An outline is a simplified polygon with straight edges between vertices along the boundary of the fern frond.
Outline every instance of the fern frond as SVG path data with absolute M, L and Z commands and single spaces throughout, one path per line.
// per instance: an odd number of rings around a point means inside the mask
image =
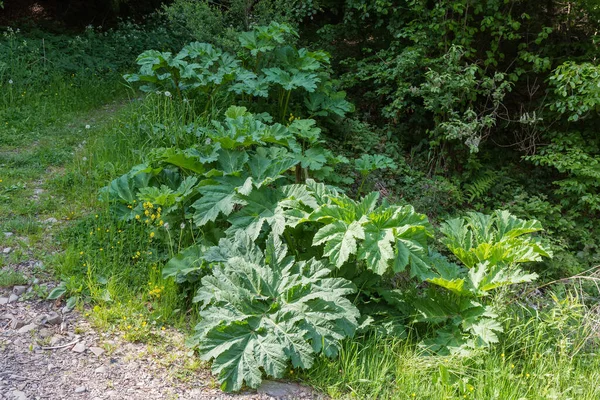
M 464 190 L 469 197 L 469 203 L 480 198 L 487 193 L 498 180 L 498 176 L 493 172 L 488 170 L 478 177 L 472 182 L 465 185 L 465 190 Z

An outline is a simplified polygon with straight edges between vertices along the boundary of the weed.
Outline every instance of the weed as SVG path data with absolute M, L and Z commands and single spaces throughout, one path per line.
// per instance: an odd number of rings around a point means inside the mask
M 0 287 L 10 287 L 16 285 L 22 285 L 27 283 L 27 278 L 20 272 L 8 269 L 0 269 Z

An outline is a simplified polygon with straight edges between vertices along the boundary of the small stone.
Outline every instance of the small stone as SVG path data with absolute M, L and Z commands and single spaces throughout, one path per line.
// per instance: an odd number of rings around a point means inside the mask
M 58 335 L 54 335 L 50 340 L 50 346 L 54 346 L 58 344 L 63 338 L 62 336 Z
M 61 316 L 57 313 L 53 311 L 49 313 L 46 318 L 46 323 L 50 325 L 57 325 L 61 323 L 63 321 L 62 320 Z
M 69 313 L 72 309 L 72 308 L 67 306 L 66 304 L 61 310 L 62 313 L 65 314 Z
M 43 221 L 43 223 L 48 224 L 58 223 L 57 222 L 59 221 L 55 218 L 51 217 L 52 218 L 49 218 Z
M 86 348 L 85 343 L 81 342 L 80 342 L 76 344 L 72 349 L 73 352 L 82 353 L 86 350 Z
M 7 238 L 8 238 L 14 235 L 12 232 L 4 232 L 4 236 Z
M 287 383 L 272 381 L 265 380 L 257 390 L 259 394 L 263 394 L 277 398 L 291 398 L 296 397 L 302 392 L 302 388 L 297 384 L 291 383 Z
M 4 254 L 9 254 L 12 250 L 12 248 L 10 247 L 6 247 L 8 248 L 4 248 L 3 251 Z
M 102 374 L 106 373 L 106 368 L 105 366 L 101 366 L 95 369 L 95 373 Z
M 15 293 L 11 294 L 10 295 L 8 301 L 8 303 L 12 303 L 17 301 L 19 298 L 19 296 L 14 294 Z
M 36 325 L 32 323 L 23 326 L 19 329 L 18 329 L 17 333 L 22 334 L 27 333 L 37 328 L 37 325 Z
M 0 297 L 0 305 L 4 305 L 8 303 L 9 299 L 5 297 Z
M 21 295 L 27 290 L 27 286 L 14 286 L 13 289 L 13 294 L 19 296 Z
M 53 335 L 51 330 L 46 328 L 43 328 L 39 330 L 38 336 L 41 338 L 47 338 Z
M 25 393 L 19 390 L 15 390 L 11 392 L 14 400 L 28 400 L 28 398 Z
M 0 320 L 11 320 L 11 321 L 15 319 L 15 317 L 11 314 L 7 313 L 7 314 L 0 315 Z
M 11 329 L 15 329 L 14 330 L 22 328 L 24 326 L 28 324 L 25 321 L 16 319 L 17 318 L 13 318 L 11 325 Z
M 99 357 L 100 356 L 105 352 L 105 350 L 99 347 L 90 347 L 89 350 L 95 355 Z
M 80 386 L 75 389 L 75 393 L 82 393 L 86 391 L 86 387 L 84 386 Z
M 43 193 L 44 191 L 44 189 L 41 189 L 37 188 L 33 190 L 34 195 L 39 195 Z

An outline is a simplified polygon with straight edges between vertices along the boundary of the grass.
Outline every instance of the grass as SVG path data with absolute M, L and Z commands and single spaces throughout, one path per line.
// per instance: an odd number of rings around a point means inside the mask
M 16 285 L 22 285 L 27 283 L 27 280 L 23 274 L 19 272 L 10 270 L 0 270 L 0 287 L 10 287 Z
M 428 356 L 410 340 L 380 337 L 376 335 L 362 335 L 344 342 L 338 359 L 319 358 L 313 368 L 299 374 L 301 378 L 335 398 L 354 399 L 372 398 L 383 399 L 552 399 L 600 399 L 600 387 L 596 384 L 600 378 L 600 359 L 597 355 L 598 335 L 593 313 L 584 307 L 580 296 L 569 293 L 561 299 L 553 295 L 551 303 L 541 312 L 519 304 L 510 308 L 504 317 L 505 333 L 498 344 L 489 351 L 478 351 L 469 356 Z
M 64 282 L 65 298 L 78 302 L 80 306 L 90 303 L 96 305 L 86 312 L 98 328 L 109 330 L 124 330 L 126 339 L 133 341 L 152 341 L 167 324 L 186 324 L 191 322 L 186 316 L 187 304 L 174 282 L 163 279 L 160 270 L 166 249 L 150 239 L 150 230 L 142 225 L 116 224 L 107 214 L 107 208 L 97 200 L 99 189 L 140 161 L 147 148 L 156 145 L 158 139 L 149 140 L 148 130 L 156 120 L 163 119 L 160 112 L 170 112 L 171 117 L 178 116 L 165 102 L 155 113 L 157 99 L 142 101 L 136 100 L 118 75 L 100 76 L 54 75 L 49 83 L 44 81 L 12 82 L 0 96 L 0 116 L 4 122 L 0 127 L 0 231 L 13 233 L 2 243 L 13 248 L 9 255 L 0 255 L 1 283 L 6 287 L 23 282 L 24 276 L 13 268 L 18 264 L 42 259 L 52 269 L 54 277 Z M 39 295 L 48 295 L 39 289 Z

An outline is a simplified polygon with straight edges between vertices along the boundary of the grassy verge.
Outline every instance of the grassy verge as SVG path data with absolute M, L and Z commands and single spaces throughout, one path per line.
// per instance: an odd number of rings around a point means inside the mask
M 147 131 L 157 117 L 156 105 L 134 99 L 119 80 L 99 81 L 76 86 L 59 81 L 53 86 L 56 96 L 44 95 L 14 99 L 5 93 L 2 114 L 7 122 L 0 129 L 0 231 L 2 235 L 2 248 L 10 247 L 11 251 L 0 257 L 0 286 L 11 286 L 41 274 L 52 274 L 63 283 L 64 297 L 83 305 L 86 301 L 95 304 L 89 315 L 101 328 L 128 330 L 126 337 L 132 340 L 151 339 L 154 331 L 163 327 L 166 322 L 173 323 L 186 320 L 179 291 L 173 282 L 163 280 L 160 271 L 161 252 L 167 251 L 153 242 L 148 227 L 114 223 L 98 200 L 99 189 L 115 177 L 140 161 L 149 143 Z

